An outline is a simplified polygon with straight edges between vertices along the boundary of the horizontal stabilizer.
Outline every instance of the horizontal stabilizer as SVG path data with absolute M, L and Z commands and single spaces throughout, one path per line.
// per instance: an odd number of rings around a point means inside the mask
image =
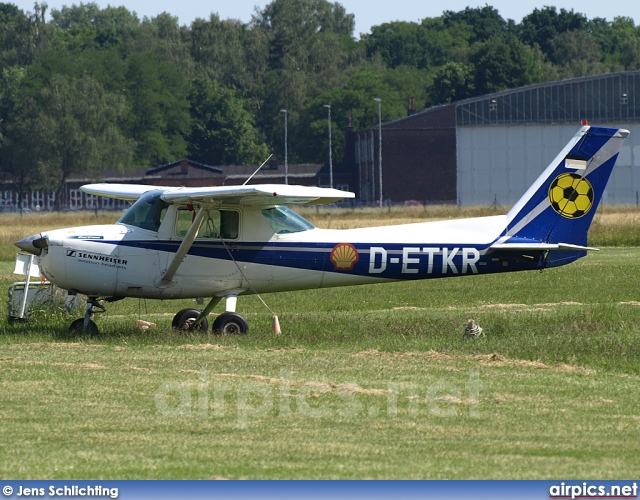
M 552 250 L 583 251 L 598 251 L 598 248 L 577 245 L 565 243 L 503 243 L 491 245 L 490 250 L 517 251 L 545 251 Z

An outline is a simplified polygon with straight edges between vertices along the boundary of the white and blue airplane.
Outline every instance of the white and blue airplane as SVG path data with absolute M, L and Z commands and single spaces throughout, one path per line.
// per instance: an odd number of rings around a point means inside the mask
M 250 329 L 245 318 L 235 312 L 239 295 L 410 280 L 542 269 L 568 264 L 587 254 L 587 233 L 628 130 L 584 125 L 506 215 L 369 228 L 341 230 L 319 229 L 284 205 L 327 204 L 355 196 L 351 193 L 332 189 L 286 185 L 256 185 L 209 187 L 176 187 L 117 184 L 89 184 L 80 188 L 86 193 L 135 202 L 116 223 L 45 231 L 17 241 L 17 247 L 38 257 L 41 271 L 51 282 L 73 294 L 78 293 L 88 296 L 85 316 L 73 322 L 70 330 L 98 332 L 91 314 L 105 310 L 101 303 L 127 298 L 171 299 L 211 297 L 204 309 L 183 309 L 173 317 L 174 328 L 208 330 L 207 316 L 223 297 L 226 310 L 213 321 L 213 331 L 220 334 L 245 333 Z

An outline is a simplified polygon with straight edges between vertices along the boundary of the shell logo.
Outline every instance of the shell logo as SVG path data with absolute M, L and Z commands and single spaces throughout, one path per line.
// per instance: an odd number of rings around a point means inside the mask
M 334 270 L 353 270 L 354 266 L 359 261 L 359 256 L 358 252 L 354 246 L 348 243 L 340 243 L 333 248 L 330 255 L 330 260 L 334 265 Z

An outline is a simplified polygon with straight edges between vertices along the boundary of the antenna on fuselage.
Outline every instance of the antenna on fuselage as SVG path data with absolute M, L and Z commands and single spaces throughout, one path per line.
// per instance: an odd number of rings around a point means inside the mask
M 273 155 L 272 153 L 254 172 L 242 185 L 246 185 L 255 175 L 270 159 Z

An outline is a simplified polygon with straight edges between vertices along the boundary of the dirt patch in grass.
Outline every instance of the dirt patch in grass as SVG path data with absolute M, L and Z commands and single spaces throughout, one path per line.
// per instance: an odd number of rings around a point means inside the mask
M 199 344 L 195 345 L 191 344 L 185 344 L 183 345 L 174 346 L 164 345 L 154 345 L 150 348 L 157 349 L 173 350 L 176 349 L 180 350 L 197 351 L 218 351 L 228 349 L 237 349 L 233 346 L 225 346 L 214 344 Z
M 271 377 L 260 375 L 244 375 L 228 373 L 212 373 L 210 377 L 217 378 L 232 378 L 248 380 L 254 380 L 271 384 L 282 384 L 292 388 L 298 388 L 303 387 L 315 389 L 321 392 L 328 392 L 335 391 L 366 395 L 384 395 L 390 392 L 388 389 L 368 388 L 361 388 L 358 384 L 350 383 L 341 384 L 328 382 L 295 380 L 279 377 Z M 187 373 L 202 373 L 194 370 L 180 370 L 180 372 Z
M 76 365 L 78 368 L 96 370 L 100 370 L 107 369 L 107 367 L 106 366 L 93 363 L 82 363 L 84 364 Z
M 577 302 L 566 301 L 568 302 L 544 303 L 527 305 L 529 304 L 522 304 L 518 303 L 508 304 L 496 303 L 498 304 L 485 304 L 478 307 L 480 309 L 505 309 L 534 310 L 542 310 L 542 308 L 550 308 L 560 306 L 580 306 L 584 304 Z
M 465 405 L 478 404 L 478 400 L 471 398 L 461 398 L 451 395 L 447 395 L 437 398 L 437 400 L 456 405 Z
M 476 355 L 450 354 L 438 351 L 416 352 L 411 351 L 395 352 L 384 352 L 373 349 L 364 351 L 353 354 L 357 357 L 366 356 L 376 356 L 392 358 L 404 358 L 408 357 L 423 358 L 438 361 L 469 360 L 478 362 L 484 366 L 494 366 L 498 365 L 509 366 L 514 366 L 537 369 L 557 370 L 565 372 L 581 372 L 587 374 L 595 373 L 595 370 L 585 368 L 580 366 L 564 364 L 549 365 L 540 361 L 520 360 L 507 358 L 497 353 Z
M 484 310 L 489 309 L 527 311 L 541 311 L 560 306 L 579 306 L 584 305 L 581 303 L 568 301 L 566 302 L 547 303 L 535 304 L 513 303 L 503 303 L 483 304 L 476 306 L 467 307 L 447 306 L 444 310 L 451 311 L 475 309 Z M 392 311 L 427 311 L 431 310 L 430 308 L 411 306 L 400 306 L 389 309 Z M 636 303 L 629 303 L 627 304 L 640 305 L 640 301 Z
M 482 364 L 486 366 L 498 364 L 503 365 L 514 366 L 538 369 L 553 369 L 565 372 L 581 372 L 587 374 L 591 374 L 595 373 L 595 370 L 585 368 L 580 366 L 564 364 L 550 365 L 544 363 L 540 361 L 520 360 L 515 360 L 504 357 L 496 353 L 485 355 L 477 355 L 472 358 L 477 360 Z
M 78 349 L 82 349 L 86 350 L 107 347 L 102 344 L 91 344 L 76 342 L 33 342 L 35 343 L 23 344 L 17 344 L 16 347 L 23 347 L 27 345 L 34 348 L 55 348 Z
M 0 362 L 8 362 L 23 365 L 49 366 L 62 367 L 81 369 L 100 370 L 107 369 L 108 367 L 101 365 L 93 363 L 87 363 L 77 364 L 66 362 L 50 362 L 35 360 L 25 360 L 5 358 L 0 360 Z
M 429 310 L 428 308 L 413 306 L 401 306 L 397 307 L 393 307 L 391 310 L 393 311 L 408 310 Z
M 212 344 L 201 344 L 197 345 L 185 344 L 186 345 L 177 346 L 176 349 L 191 350 L 211 350 L 215 351 L 228 349 L 232 347 Z
M 276 348 L 268 348 L 263 350 L 266 352 L 285 352 L 289 353 L 296 352 L 306 352 L 306 350 L 301 348 L 289 347 L 278 347 Z

